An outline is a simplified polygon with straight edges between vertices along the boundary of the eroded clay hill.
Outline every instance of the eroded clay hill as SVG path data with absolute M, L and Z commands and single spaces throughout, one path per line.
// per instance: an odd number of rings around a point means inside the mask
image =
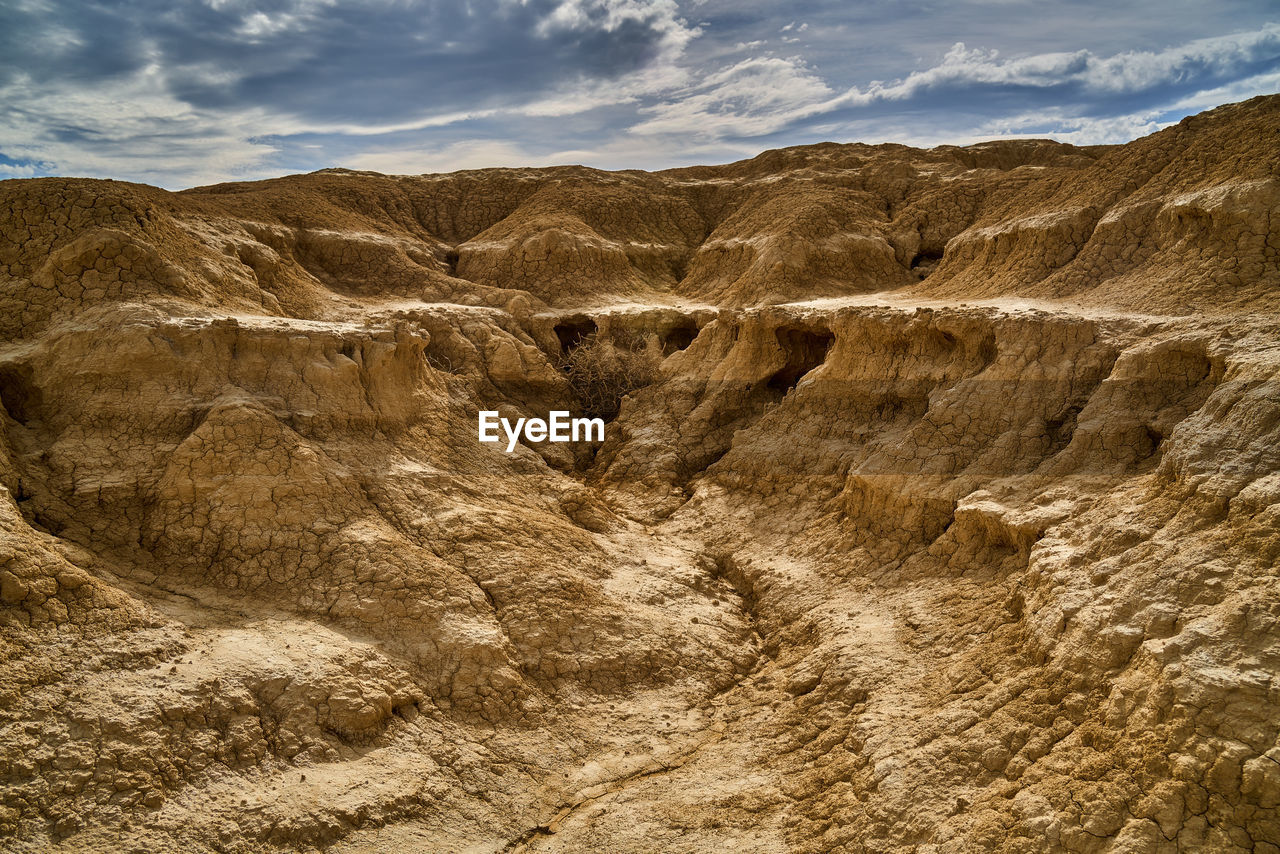
M 647 173 L 565 167 L 394 177 L 340 170 L 174 193 L 119 182 L 59 179 L 0 181 L 0 849 L 16 851 L 374 851 L 1137 852 L 1280 850 L 1280 96 L 1220 108 L 1125 146 L 1089 149 L 1031 140 L 937 149 L 831 144 L 776 151 L 737 164 Z M 604 443 L 520 445 L 512 455 L 476 440 L 479 409 L 519 418 L 587 407 L 609 420 Z

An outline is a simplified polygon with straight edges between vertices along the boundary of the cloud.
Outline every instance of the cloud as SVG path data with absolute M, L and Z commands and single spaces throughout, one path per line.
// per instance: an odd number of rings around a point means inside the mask
M 652 116 L 630 127 L 632 133 L 651 135 L 691 135 L 702 139 L 760 137 L 841 117 L 851 121 L 875 107 L 882 116 L 893 104 L 935 110 L 941 115 L 963 109 L 981 119 L 986 111 L 1002 114 L 1003 118 L 954 130 L 965 133 L 981 126 L 1003 134 L 1034 127 L 1063 140 L 1123 141 L 1162 127 L 1153 117 L 1173 106 L 1167 101 L 1132 113 L 1133 97 L 1149 91 L 1166 98 L 1187 92 L 1185 100 L 1196 101 L 1196 91 L 1243 94 L 1249 87 L 1204 89 L 1222 81 L 1280 64 L 1280 25 L 1269 24 L 1258 30 L 1202 39 L 1159 51 L 1131 51 L 1102 58 L 1085 49 L 1002 59 L 998 50 L 953 45 L 937 64 L 889 83 L 877 82 L 836 93 L 800 58 L 746 59 L 639 111 Z M 1247 78 L 1255 85 L 1266 85 L 1273 80 L 1272 72 Z
M 64 0 L 29 1 L 0 10 L 0 98 L 8 109 L 0 118 L 0 155 L 12 161 L 40 161 L 63 173 L 125 177 L 171 185 L 285 172 L 276 156 L 299 136 L 381 136 L 481 121 L 564 116 L 621 103 L 686 82 L 676 60 L 699 31 L 683 23 L 673 0 L 473 0 L 468 4 L 421 3 L 410 0 L 208 0 L 176 6 L 165 0 L 110 5 Z
M 1280 92 L 1280 68 L 1200 91 L 1176 101 L 1170 108 L 1186 113 L 1198 112 L 1223 104 L 1245 100 L 1260 94 Z
M 928 90 L 985 87 L 1075 88 L 1091 94 L 1131 93 L 1172 85 L 1192 83 L 1199 85 L 1280 61 L 1280 25 L 1268 24 L 1260 30 L 1202 39 L 1160 51 L 1131 51 L 1100 58 L 1087 50 L 1043 54 L 1001 61 L 998 50 L 968 49 L 964 43 L 956 43 L 938 65 L 889 85 L 874 85 L 863 91 L 853 88 L 842 99 L 849 103 L 865 103 L 872 100 L 905 100 Z
M 108 80 L 100 84 L 68 88 L 19 77 L 0 87 L 0 102 L 6 104 L 0 147 L 0 157 L 21 163 L 39 163 L 38 174 L 75 174 L 106 177 L 120 177 L 168 185 L 219 181 L 232 177 L 258 177 L 272 170 L 260 168 L 276 149 L 253 138 L 263 116 L 252 112 L 228 116 L 194 110 L 168 93 L 158 72 L 151 67 L 123 80 Z
M 740 137 L 759 136 L 774 132 L 821 109 L 833 94 L 832 90 L 798 58 L 755 58 L 745 60 L 707 76 L 697 84 L 678 92 L 662 103 L 640 110 L 654 116 L 631 127 L 630 132 L 645 135 L 668 134 L 685 134 L 700 138 Z
M 429 3 L 406 0 L 211 0 L 174 4 L 166 0 L 139 0 L 126 4 L 101 4 L 78 0 L 54 0 L 4 12 L 7 35 L 0 61 L 0 82 L 25 75 L 42 82 L 58 79 L 98 83 L 132 76 L 150 66 L 159 68 L 172 95 L 196 108 L 258 107 L 309 122 L 391 124 L 448 112 L 511 106 L 552 89 L 590 80 L 616 80 L 671 65 L 698 31 L 684 24 L 673 0 L 472 0 L 468 3 Z M 52 31 L 61 47 L 49 45 Z
M 35 177 L 42 173 L 42 165 L 33 163 L 0 163 L 0 178 L 26 178 Z
M 501 167 L 530 167 L 583 164 L 603 169 L 660 169 L 669 165 L 667 152 L 653 148 L 642 139 L 623 137 L 596 146 L 580 148 L 545 148 L 538 150 L 510 141 L 468 139 L 430 150 L 412 147 L 361 151 L 345 158 L 343 162 L 347 168 L 393 174 L 417 175 L 467 169 Z M 689 143 L 686 153 L 700 162 L 725 162 L 751 156 L 759 152 L 749 145 L 717 143 L 707 144 Z
M 425 151 L 421 149 L 398 149 L 363 152 L 345 159 L 344 165 L 352 169 L 374 171 L 386 174 L 423 174 L 479 168 L 550 165 L 554 162 L 526 151 L 510 141 L 474 139 L 460 141 L 434 151 Z
M 1280 25 L 1262 0 L 1223 0 L 1220 8 L 1161 0 L 1082 0 L 1063 11 L 1020 0 L 957 0 L 943 7 L 916 0 L 891 4 L 767 3 L 762 0 L 467 0 L 129 0 L 7 0 L 0 13 L 0 176 L 76 174 L 141 180 L 172 187 L 340 165 L 412 173 L 485 165 L 578 162 L 612 168 L 653 168 L 747 156 L 765 148 L 831 139 L 959 142 L 1005 135 L 1037 135 L 1082 142 L 1124 141 L 1206 107 L 1280 88 Z
M 1058 141 L 1081 145 L 1118 144 L 1156 132 L 1177 122 L 1163 119 L 1163 111 L 1153 110 L 1103 118 L 1069 116 L 1059 109 L 1017 115 L 984 123 L 976 130 L 976 135 L 984 140 L 1010 137 L 1051 136 Z

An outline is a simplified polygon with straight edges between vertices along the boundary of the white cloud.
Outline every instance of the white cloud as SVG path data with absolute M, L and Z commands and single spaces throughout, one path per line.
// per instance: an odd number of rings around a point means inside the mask
M 1095 145 L 1124 143 L 1155 132 L 1175 122 L 1160 120 L 1162 110 L 1141 111 L 1133 114 L 1101 118 L 1068 116 L 1058 109 L 1022 114 L 984 123 L 975 130 L 976 137 L 983 139 L 1036 136 L 1052 138 L 1059 141 L 1079 145 Z
M 1260 94 L 1280 92 L 1280 69 L 1252 76 L 1223 85 L 1203 90 L 1175 102 L 1169 108 L 1190 113 L 1202 111 L 1223 104 L 1242 101 Z
M 126 177 L 170 186 L 225 180 L 229 177 L 256 177 L 268 173 L 259 170 L 275 148 L 251 140 L 265 118 L 257 111 L 229 115 L 200 112 L 168 94 L 160 71 L 153 66 L 129 78 L 72 89 L 37 83 L 23 76 L 0 88 L 0 101 L 6 105 L 2 152 L 11 160 L 42 163 L 41 172 L 94 177 Z
M 607 87 L 586 83 L 590 97 L 601 100 L 603 88 L 612 88 L 623 101 L 644 94 L 653 94 L 684 84 L 687 80 L 687 72 L 679 64 L 690 42 L 702 35 L 700 27 L 690 25 L 681 17 L 676 0 L 561 0 L 554 10 L 538 24 L 537 30 L 545 35 L 560 30 L 595 30 L 614 33 L 625 24 L 639 23 L 659 35 L 655 44 L 656 53 L 643 67 L 619 81 L 611 81 Z
M 506 167 L 537 167 L 579 164 L 601 169 L 660 169 L 670 166 L 670 153 L 666 149 L 656 148 L 643 139 L 624 137 L 607 141 L 597 146 L 534 152 L 512 142 L 483 139 L 461 141 L 434 151 L 425 151 L 420 148 L 405 148 L 365 152 L 344 159 L 341 165 L 348 168 L 394 174 L 416 175 L 479 168 Z M 704 163 L 723 162 L 749 157 L 759 152 L 750 144 L 728 144 L 716 142 L 709 144 L 689 143 L 682 152 L 684 156 Z
M 206 5 L 217 11 L 238 7 L 242 15 L 239 25 L 235 29 L 235 33 L 251 43 L 265 40 L 286 33 L 299 33 L 318 21 L 324 11 L 337 5 L 337 0 L 295 0 L 285 8 L 273 9 L 269 12 L 256 8 L 256 3 L 230 0 L 206 0 Z
M 883 103 L 908 101 L 932 89 L 992 86 L 1047 88 L 1070 86 L 1101 96 L 1136 92 L 1202 75 L 1213 77 L 1280 54 L 1280 25 L 1269 24 L 1256 31 L 1203 39 L 1157 52 L 1129 52 L 1101 58 L 1086 50 L 1048 53 L 1006 60 L 995 50 L 971 49 L 957 42 L 935 66 L 890 83 L 875 82 L 863 89 L 854 87 L 837 94 L 800 59 L 761 58 L 746 60 L 711 74 L 693 85 L 672 93 L 661 103 L 640 109 L 653 116 L 629 128 L 636 135 L 683 134 L 704 138 L 761 136 L 841 110 Z M 995 135 L 1017 133 L 1019 127 L 1052 127 L 1055 138 L 1097 142 L 1126 141 L 1162 127 L 1153 117 L 1171 106 L 1139 114 L 1107 118 L 1081 118 L 1060 110 L 1007 117 L 988 129 Z M 1221 87 L 1222 97 L 1274 90 L 1274 75 L 1255 76 L 1247 86 Z M 783 33 L 797 28 L 794 21 L 782 28 Z
M 946 85 L 963 86 L 986 85 L 1025 86 L 1040 88 L 1077 84 L 1085 91 L 1099 94 L 1134 93 L 1162 84 L 1184 82 L 1193 76 L 1226 74 L 1249 63 L 1275 58 L 1280 52 L 1280 24 L 1268 24 L 1256 31 L 1202 39 L 1156 52 L 1128 52 L 1101 59 L 1087 50 L 1065 53 L 1049 53 L 1002 61 L 997 50 L 968 49 L 964 43 L 956 43 L 937 65 L 891 84 L 873 84 L 865 90 L 851 89 L 834 102 L 831 106 L 867 104 L 876 101 L 906 100 L 927 90 Z
M 9 178 L 27 178 L 34 177 L 39 174 L 46 168 L 46 164 L 0 164 L 0 175 Z
M 344 159 L 342 165 L 347 168 L 394 174 L 415 175 L 478 168 L 551 165 L 551 161 L 528 153 L 515 144 L 507 141 L 477 139 L 458 142 L 435 151 L 424 151 L 419 148 L 413 148 L 366 152 Z
M 810 114 L 833 95 L 832 90 L 798 58 L 767 57 L 747 59 L 707 76 L 699 83 L 676 93 L 674 98 L 640 111 L 654 116 L 630 128 L 631 133 L 644 135 L 685 134 L 700 138 L 759 136 L 778 130 Z
M 690 27 L 679 14 L 679 8 L 675 0 L 561 0 L 554 9 L 537 24 L 536 32 L 544 37 L 560 31 L 601 31 L 613 34 L 626 24 L 640 24 L 659 35 L 656 42 L 657 54 L 642 73 L 652 75 L 654 69 L 659 69 L 659 79 L 679 60 L 690 42 L 701 34 L 699 27 Z
M 642 68 L 619 80 L 602 81 L 578 79 L 538 98 L 519 105 L 431 114 L 400 122 L 379 124 L 327 123 L 280 116 L 274 122 L 270 133 L 285 135 L 307 133 L 376 136 L 445 127 L 483 119 L 528 117 L 532 118 L 567 117 L 603 107 L 633 103 L 642 98 L 663 94 L 689 82 L 689 71 L 679 65 L 687 44 L 701 33 L 698 29 L 689 27 L 678 15 L 678 7 L 670 0 L 643 2 L 636 0 L 563 0 L 538 24 L 537 31 L 546 36 L 558 30 L 600 29 L 610 33 L 627 22 L 639 22 L 659 32 L 658 53 Z
M 716 44 L 713 33 L 684 21 L 675 0 L 559 0 L 538 20 L 523 0 L 501 0 L 496 13 L 520 22 L 518 32 L 555 52 L 603 32 L 625 47 L 637 25 L 647 35 L 641 67 L 615 78 L 553 74 L 517 103 L 510 91 L 471 100 L 423 97 L 420 115 L 403 110 L 405 97 L 370 121 L 304 116 L 281 96 L 274 107 L 194 107 L 173 94 L 180 78 L 197 82 L 202 91 L 237 96 L 256 66 L 193 61 L 178 68 L 161 68 L 156 43 L 138 40 L 153 62 L 136 73 L 87 83 L 22 71 L 0 86 L 0 155 L 17 162 L 0 166 L 0 177 L 55 173 L 127 178 L 172 186 L 263 176 L 341 159 L 341 165 L 392 173 L 419 173 L 499 165 L 545 165 L 575 161 L 605 168 L 659 168 L 675 163 L 734 159 L 757 153 L 767 134 L 784 144 L 827 138 L 896 141 L 928 145 L 1014 136 L 1045 136 L 1082 144 L 1122 142 L 1161 128 L 1170 117 L 1280 89 L 1280 23 L 1156 50 L 1099 55 L 1087 50 L 1016 56 L 957 43 L 931 66 L 891 80 L 838 89 L 829 82 L 837 69 L 816 67 L 801 56 L 770 56 L 767 47 L 803 34 L 806 45 L 826 33 L 850 45 L 857 34 L 836 33 L 845 26 L 775 19 Z M 287 0 L 267 8 L 255 0 L 203 0 L 226 12 L 241 44 L 298 43 L 298 55 L 269 52 L 271 69 L 286 75 L 304 68 L 320 38 L 307 42 L 313 21 L 323 22 L 338 0 Z M 51 22 L 39 32 L 42 51 L 72 55 L 86 35 L 53 22 L 54 7 L 43 0 L 20 0 L 20 8 L 42 10 Z M 405 7 L 409 0 L 362 0 L 384 9 Z M 988 96 L 993 89 L 1019 98 L 1011 108 Z M 927 121 L 908 119 L 925 105 L 932 111 Z M 431 143 L 447 128 L 449 145 Z M 564 127 L 582 139 L 567 143 Z M 343 159 L 335 151 L 359 151 Z M 486 137 L 457 143 L 459 136 Z
M 627 22 L 639 22 L 667 34 L 680 43 L 686 43 L 698 34 L 697 28 L 688 28 L 680 16 L 678 7 L 674 0 L 562 0 L 538 25 L 539 32 L 545 34 L 558 30 L 584 30 L 601 28 L 611 33 Z

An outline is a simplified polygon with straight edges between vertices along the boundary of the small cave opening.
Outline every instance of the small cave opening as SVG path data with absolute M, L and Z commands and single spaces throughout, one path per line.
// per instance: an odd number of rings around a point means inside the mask
M 20 424 L 25 424 L 38 417 L 38 411 L 42 402 L 42 394 L 34 384 L 31 368 L 25 365 L 0 365 L 0 403 L 11 417 Z
M 880 418 L 886 420 L 891 420 L 904 410 L 908 402 L 896 393 L 891 391 L 884 394 L 879 398 L 875 411 L 875 415 Z
M 687 275 L 690 262 L 692 256 L 690 255 L 677 255 L 672 257 L 669 261 L 669 267 L 670 273 L 677 284 L 681 283 Z
M 935 247 L 921 248 L 912 259 L 909 266 L 911 270 L 918 278 L 922 280 L 931 274 L 939 266 L 944 254 L 943 249 Z
M 1047 455 L 1051 456 L 1063 450 L 1070 442 L 1076 428 L 1077 417 L 1083 407 L 1079 404 L 1072 404 L 1045 422 L 1045 428 L 1050 443 Z
M 1139 459 L 1145 459 L 1155 455 L 1161 451 L 1161 447 L 1165 437 L 1161 432 L 1151 425 L 1144 425 L 1144 430 L 1146 442 L 1146 446 L 1142 449 Z
M 700 330 L 696 322 L 690 318 L 686 318 L 664 331 L 661 336 L 662 352 L 664 356 L 687 349 L 696 338 Z
M 998 355 L 998 346 L 994 334 L 989 332 L 979 343 L 977 350 L 977 356 L 984 368 L 994 362 Z
M 30 516 L 30 523 L 36 528 L 54 536 L 61 536 L 66 529 L 67 525 L 60 520 L 41 513 L 37 511 Z
M 596 334 L 598 330 L 597 324 L 590 318 L 585 315 L 575 315 L 564 318 L 554 326 L 554 331 L 560 343 L 562 352 L 567 354 L 578 346 L 586 339 Z
M 779 328 L 775 334 L 778 345 L 786 355 L 786 362 L 783 367 L 772 375 L 767 382 L 768 388 L 784 396 L 797 385 L 801 378 L 824 362 L 834 340 L 834 335 L 828 331 L 812 331 L 800 329 Z
M 459 252 L 456 247 L 445 250 L 444 261 L 447 270 L 447 274 L 451 277 L 457 277 L 459 258 Z

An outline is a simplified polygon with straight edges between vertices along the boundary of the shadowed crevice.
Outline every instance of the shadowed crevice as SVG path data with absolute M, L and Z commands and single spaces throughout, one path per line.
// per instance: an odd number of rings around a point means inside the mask
M 775 332 L 778 345 L 786 355 L 786 361 L 783 367 L 772 375 L 767 382 L 767 387 L 782 395 L 786 394 L 797 385 L 801 378 L 824 362 L 834 340 L 834 335 L 826 331 L 819 332 L 790 328 L 780 328 Z

